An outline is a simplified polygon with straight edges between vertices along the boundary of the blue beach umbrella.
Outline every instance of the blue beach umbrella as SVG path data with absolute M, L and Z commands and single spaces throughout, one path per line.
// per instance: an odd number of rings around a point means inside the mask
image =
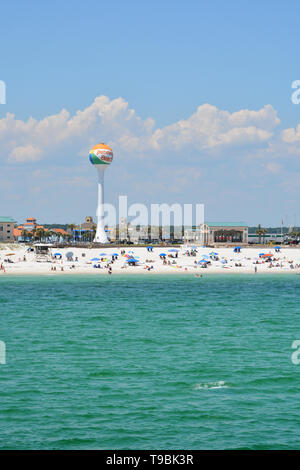
M 100 258 L 94 257 L 96 258 L 92 258 L 91 261 L 100 261 Z
M 202 257 L 202 259 L 209 259 L 209 256 L 205 254 L 203 254 Z
M 161 254 L 158 255 L 160 256 L 164 256 L 165 258 L 166 254 L 165 253 L 161 253 Z
M 198 264 L 208 263 L 207 262 L 207 260 L 203 259 L 199 261 L 198 260 Z
M 100 253 L 99 257 L 100 256 L 106 256 L 106 253 Z
M 180 250 L 173 248 L 168 250 L 170 252 L 177 252 Z
M 131 258 L 125 261 L 128 263 L 133 262 L 135 263 L 139 262 L 139 260 L 134 258 Z
M 55 253 L 54 256 L 61 256 L 61 253 Z

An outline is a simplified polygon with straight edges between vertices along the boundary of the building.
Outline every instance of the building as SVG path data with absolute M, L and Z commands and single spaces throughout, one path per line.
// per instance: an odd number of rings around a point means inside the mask
M 10 217 L 4 216 L 0 216 L 0 242 L 13 242 L 14 240 L 14 227 L 15 221 Z
M 62 241 L 70 235 L 67 231 L 59 228 L 47 228 L 42 225 L 38 225 L 37 219 L 33 217 L 27 218 L 25 223 L 14 228 L 14 236 L 15 240 L 23 242 L 29 242 L 34 240 L 37 230 L 45 231 L 45 233 L 50 232 L 51 234 L 50 236 L 42 237 L 43 238 L 51 239 L 53 241 Z M 26 233 L 28 234 L 26 237 Z
M 242 222 L 205 222 L 197 229 L 192 229 L 192 228 L 185 230 L 184 235 L 184 239 L 185 243 L 193 243 L 197 244 L 206 245 L 218 243 L 243 243 L 248 244 L 248 226 Z
M 23 235 L 24 231 L 25 231 L 31 234 L 33 234 L 39 229 L 46 230 L 44 226 L 40 225 L 37 224 L 37 219 L 33 217 L 28 217 L 30 218 L 27 218 L 25 223 L 18 226 L 14 229 L 14 238 L 19 241 L 26 239 L 28 239 Z M 29 240 L 30 236 L 28 236 Z
M 81 230 L 94 230 L 96 226 L 95 222 L 93 221 L 93 217 L 91 216 L 86 216 L 85 218 L 85 222 L 81 224 Z
M 263 243 L 261 244 L 276 243 L 283 243 L 286 237 L 286 234 L 284 235 L 280 233 L 267 233 L 261 234 L 260 238 L 259 235 L 255 233 L 251 233 L 249 234 L 248 235 L 248 240 L 249 244 L 253 243 L 254 244 Z

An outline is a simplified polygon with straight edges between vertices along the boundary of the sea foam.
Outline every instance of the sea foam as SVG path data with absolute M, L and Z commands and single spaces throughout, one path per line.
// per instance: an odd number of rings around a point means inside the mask
M 217 381 L 217 382 L 199 383 L 194 385 L 194 390 L 215 389 L 224 388 L 228 388 L 228 385 L 226 385 L 225 381 Z

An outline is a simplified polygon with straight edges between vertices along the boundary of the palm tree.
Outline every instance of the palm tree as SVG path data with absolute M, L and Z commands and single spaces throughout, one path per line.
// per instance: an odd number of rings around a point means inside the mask
M 267 233 L 267 230 L 261 227 L 261 224 L 258 224 L 258 229 L 257 227 L 256 233 L 259 237 L 259 244 L 261 244 L 261 237 L 265 238 L 265 234 Z
M 52 238 L 50 239 L 54 239 L 56 242 L 58 239 L 58 235 L 56 231 L 52 230 L 50 230 L 50 235 L 48 236 Z
M 77 227 L 77 225 L 73 223 L 72 223 L 70 224 L 69 224 L 67 228 L 71 231 L 72 239 L 74 238 L 74 234 L 73 232 Z
M 95 237 L 96 233 L 96 227 L 97 229 L 96 225 L 94 225 L 92 226 L 91 237 L 91 241 L 93 241 Z
M 40 241 L 45 237 L 45 230 L 43 229 L 37 229 L 35 233 L 35 237 Z
M 23 229 L 21 233 L 22 238 L 23 236 L 23 241 L 25 242 L 28 237 L 28 231 L 24 229 Z
M 49 240 L 49 239 L 51 236 L 52 232 L 48 230 L 47 229 L 44 233 L 44 235 L 47 240 L 48 242 Z
M 31 242 L 34 236 L 33 232 L 29 231 L 27 233 L 27 237 Z

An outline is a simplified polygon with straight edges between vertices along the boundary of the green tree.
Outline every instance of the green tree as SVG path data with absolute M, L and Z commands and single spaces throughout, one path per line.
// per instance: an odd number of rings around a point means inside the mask
M 265 240 L 265 235 L 267 232 L 267 230 L 266 229 L 261 227 L 261 224 L 258 224 L 258 229 L 257 227 L 256 234 L 258 235 L 259 239 L 259 244 L 261 244 L 261 241 L 262 235 Z

